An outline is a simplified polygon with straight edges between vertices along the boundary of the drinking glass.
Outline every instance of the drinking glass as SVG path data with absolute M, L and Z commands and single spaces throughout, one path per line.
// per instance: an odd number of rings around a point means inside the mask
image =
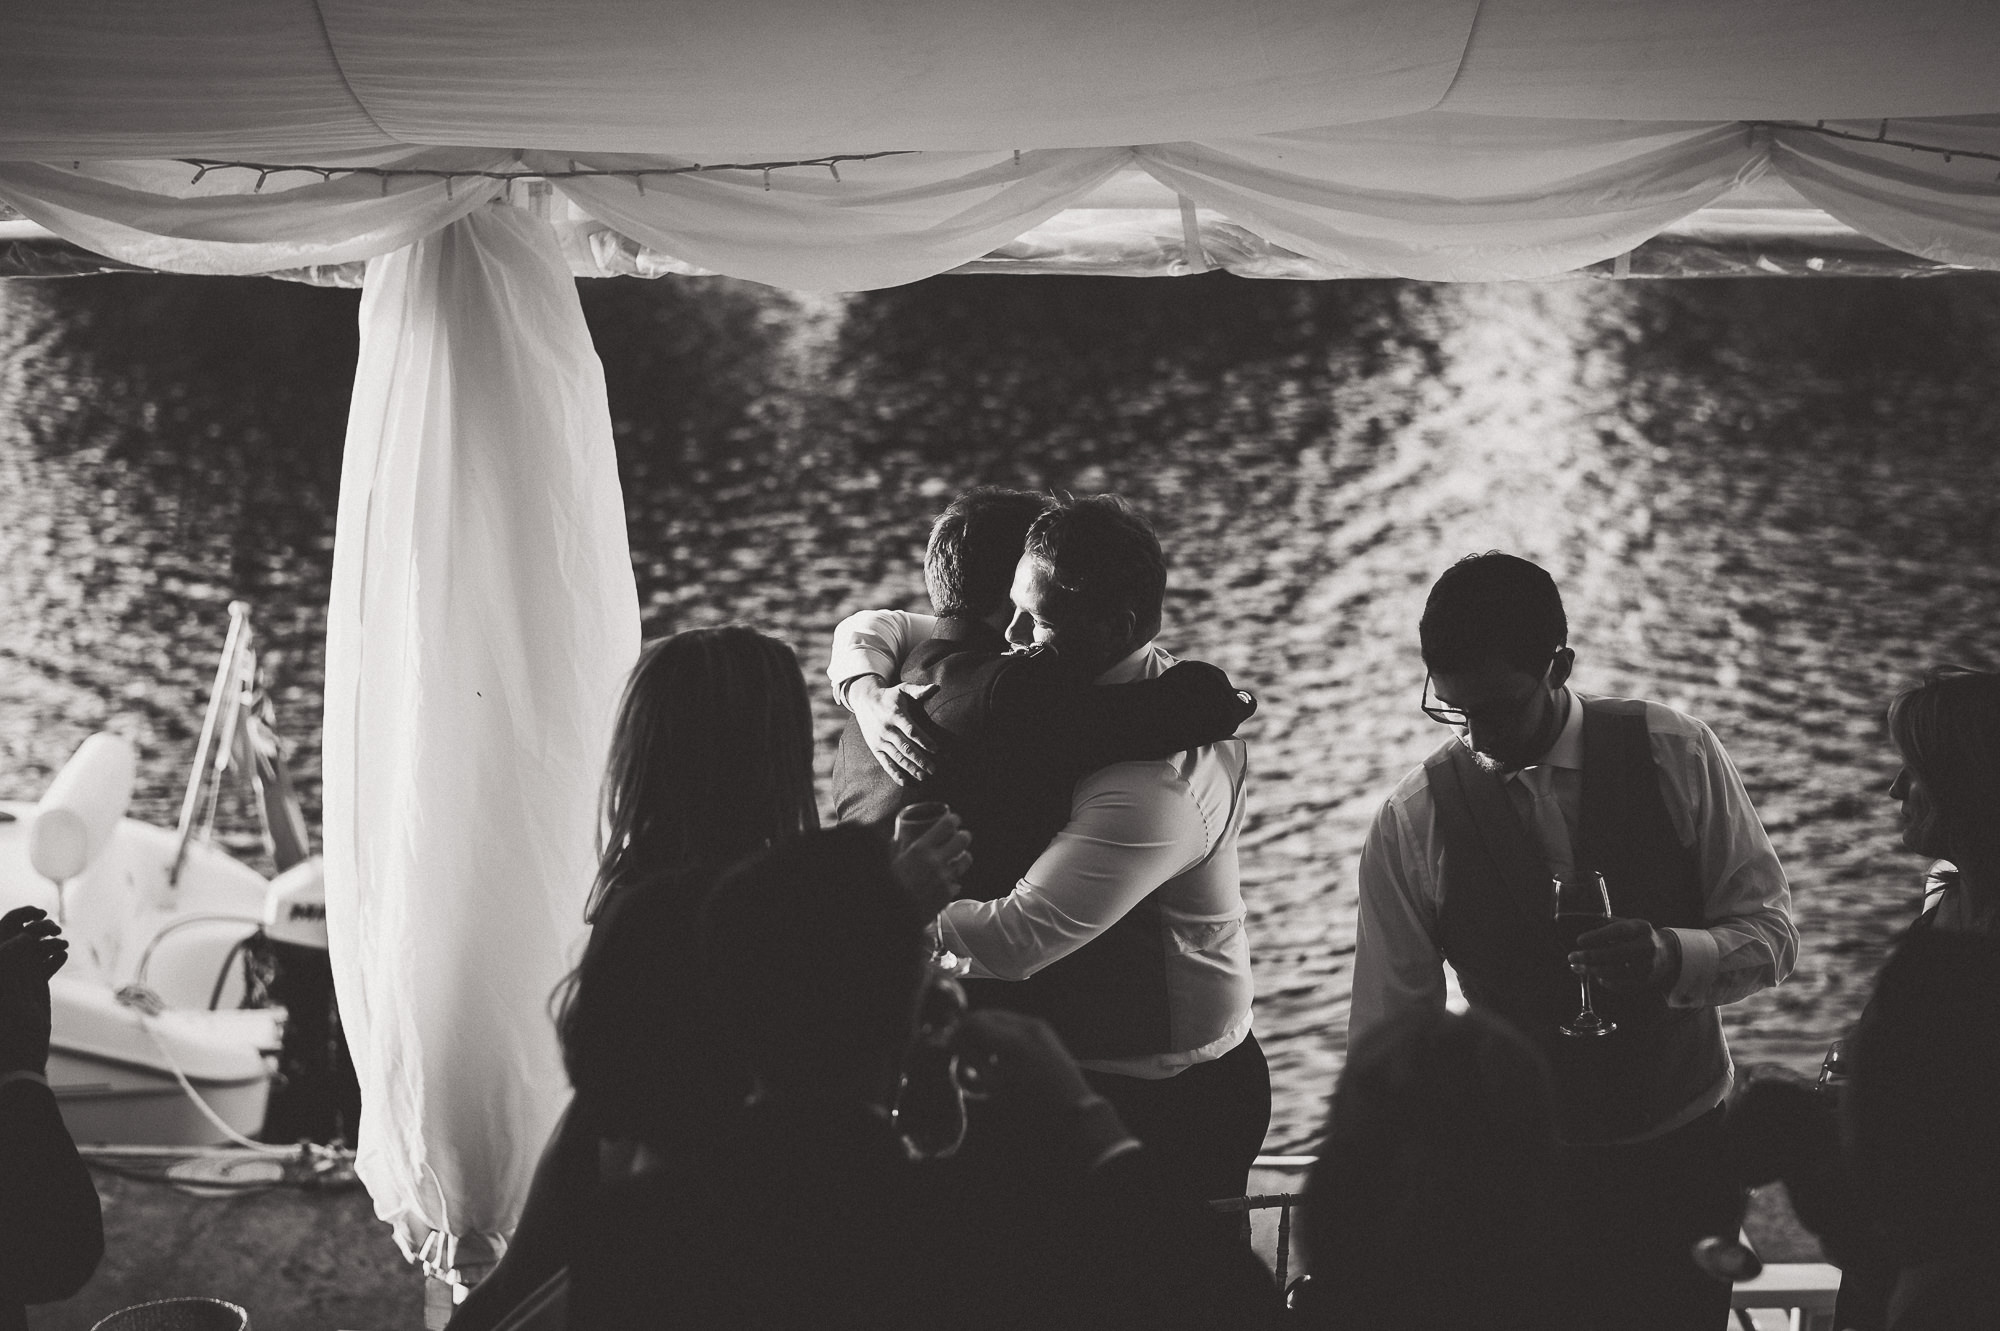
M 1570 880 L 1554 879 L 1555 927 L 1565 954 L 1574 949 L 1580 936 L 1604 925 L 1612 916 L 1607 885 L 1601 873 L 1587 872 Z M 1586 971 L 1579 974 L 1581 1006 L 1579 1012 L 1559 1028 L 1566 1035 L 1574 1037 L 1593 1037 L 1607 1035 L 1616 1030 L 1616 1023 L 1594 1010 L 1590 978 Z
M 909 1159 L 919 1161 L 949 1158 L 961 1147 L 966 1133 L 968 1090 L 958 1054 L 954 1050 L 957 1028 L 967 1012 L 967 997 L 956 979 L 933 965 L 921 1000 L 915 1037 L 905 1055 L 892 1117 Z
M 898 855 L 920 838 L 951 811 L 947 804 L 937 801 L 925 801 L 911 804 L 898 811 L 894 820 L 893 843 Z M 970 972 L 971 957 L 963 957 L 945 948 L 941 919 L 934 917 L 930 926 L 933 943 L 931 963 L 948 976 L 962 977 Z

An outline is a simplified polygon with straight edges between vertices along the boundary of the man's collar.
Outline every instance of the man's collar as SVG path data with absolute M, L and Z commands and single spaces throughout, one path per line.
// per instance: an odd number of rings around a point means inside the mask
M 971 616 L 949 615 L 936 618 L 932 639 L 970 643 L 985 649 L 1004 651 L 1009 645 L 1005 635 L 981 619 Z
M 1094 682 L 1100 685 L 1127 683 L 1142 679 L 1155 677 L 1174 662 L 1165 653 L 1156 648 L 1153 640 L 1148 640 L 1100 674 Z
M 1582 706 L 1579 698 L 1566 685 L 1562 690 L 1559 705 L 1566 707 L 1567 716 L 1555 740 L 1532 767 L 1566 768 L 1580 771 L 1582 760 Z

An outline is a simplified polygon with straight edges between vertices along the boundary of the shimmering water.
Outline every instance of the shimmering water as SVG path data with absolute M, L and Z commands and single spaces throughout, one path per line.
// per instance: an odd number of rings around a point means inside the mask
M 927 517 L 957 486 L 978 481 L 1123 492 L 1154 516 L 1174 561 L 1167 645 L 1221 663 L 1264 699 L 1252 726 L 1253 803 L 1244 838 L 1264 1038 L 1279 1089 L 1271 1149 L 1297 1149 L 1311 1137 L 1342 1052 L 1359 844 L 1379 797 L 1438 737 L 1419 711 L 1414 622 L 1430 579 L 1460 553 L 1501 546 L 1544 562 L 1565 586 L 1583 689 L 1654 696 L 1708 718 L 1736 758 L 1792 876 L 1805 950 L 1791 982 L 1727 1011 L 1739 1058 L 1807 1065 L 1856 1010 L 1889 935 L 1910 914 L 1918 865 L 1895 848 L 1883 703 L 1930 661 L 2000 662 L 1999 286 L 1987 281 L 1497 285 L 1261 284 L 1220 277 L 1166 281 L 961 278 L 844 300 L 808 302 L 723 281 L 586 284 L 585 299 L 612 385 L 634 556 L 650 633 L 742 619 L 789 639 L 816 673 L 830 624 L 859 605 L 922 605 L 917 564 Z M 280 710 L 316 809 L 321 644 L 355 297 L 264 282 L 116 277 L 0 284 L 0 794 L 32 797 L 85 733 L 104 725 L 132 734 L 144 754 L 138 816 L 171 822 L 231 597 L 255 604 Z M 229 801 L 222 830 L 254 859 L 249 806 Z M 830 741 L 837 717 L 820 688 L 820 723 Z

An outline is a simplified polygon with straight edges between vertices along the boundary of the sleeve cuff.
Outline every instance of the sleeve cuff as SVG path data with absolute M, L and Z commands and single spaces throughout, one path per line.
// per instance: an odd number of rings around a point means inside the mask
M 852 711 L 852 706 L 849 699 L 849 690 L 856 681 L 868 675 L 879 673 L 868 669 L 856 670 L 836 677 L 834 669 L 830 665 L 829 672 L 829 679 L 832 684 L 834 699 L 844 709 Z
M 1102 1168 L 1116 1158 L 1142 1149 L 1142 1144 L 1138 1139 L 1128 1136 L 1117 1141 L 1104 1148 L 1089 1164 L 1086 1172 L 1093 1173 Z
M 1719 948 L 1714 936 L 1705 929 L 1674 928 L 1669 930 L 1679 941 L 1681 952 L 1681 963 L 1678 976 L 1668 995 L 1668 1006 L 1679 1008 L 1707 1006 L 1706 997 L 1719 965 Z
M 0 1089 L 17 1081 L 30 1082 L 48 1089 L 48 1083 L 45 1075 L 41 1073 L 24 1069 L 4 1073 L 0 1073 Z
M 1124 1126 L 1113 1106 L 1101 1096 L 1091 1093 L 1072 1105 L 1069 1110 L 1073 1136 L 1072 1156 L 1086 1173 L 1093 1173 L 1115 1158 L 1139 1147 L 1139 1143 Z

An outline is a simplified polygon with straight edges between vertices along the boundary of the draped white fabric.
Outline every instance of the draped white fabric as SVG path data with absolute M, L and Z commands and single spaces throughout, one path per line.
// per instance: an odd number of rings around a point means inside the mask
M 564 179 L 559 188 L 585 212 L 638 242 L 714 271 L 796 289 L 855 290 L 908 283 L 967 263 L 1051 216 L 1107 178 L 1132 156 L 1126 149 L 1084 149 L 1021 153 L 924 153 L 841 163 L 837 179 L 830 168 L 774 170 L 767 185 L 762 172 L 719 172 L 649 177 L 642 193 L 633 179 Z M 590 158 L 586 164 L 605 168 L 643 166 L 643 160 Z
M 899 154 L 837 165 L 757 170 L 685 172 L 685 158 L 435 149 L 329 157 L 325 164 L 436 171 L 544 170 L 582 218 L 666 259 L 654 270 L 712 271 L 803 290 L 859 290 L 904 283 L 960 267 L 1046 223 L 1070 251 L 1088 251 L 1094 237 L 1175 232 L 1157 208 L 1089 208 L 1094 188 L 1132 164 L 1200 208 L 1220 257 L 1257 247 L 1256 271 L 1315 276 L 1402 276 L 1438 281 L 1546 278 L 1618 255 L 1768 170 L 1844 223 L 1893 248 L 1966 267 L 2000 268 L 2000 117 L 1892 121 L 1894 139 L 1951 148 L 1952 159 L 1892 143 L 1848 142 L 1812 130 L 1731 123 L 1552 120 L 1430 112 L 1395 119 L 1206 142 L 1084 149 Z M 255 171 L 217 169 L 196 186 L 182 163 L 146 161 L 69 164 L 0 163 L 0 199 L 79 245 L 127 262 L 187 273 L 246 273 L 355 261 L 405 245 L 499 195 L 501 184 L 481 177 L 275 175 L 255 194 Z M 1202 265 L 1161 259 L 1158 251 L 1133 256 L 1126 272 L 1191 271 Z M 572 233 L 572 272 L 606 272 L 586 241 Z M 642 184 L 630 176 L 559 177 L 574 165 L 585 170 L 654 171 Z M 1883 122 L 1850 125 L 1872 136 Z
M 1833 139 L 1801 130 L 1772 131 L 1772 157 L 1777 169 L 1807 199 L 1858 231 L 1895 248 L 1948 263 L 1987 269 L 2000 268 L 2000 165 L 1993 156 L 2000 147 L 2000 116 L 1961 121 L 1854 125 L 1843 127 L 1862 134 L 1888 133 L 1982 156 L 1914 155 L 1906 148 L 1890 144 Z
M 327 651 L 324 825 L 329 927 L 338 996 L 364 1098 L 357 1167 L 382 1215 L 411 1252 L 432 1232 L 502 1234 L 515 1224 L 537 1154 L 567 1096 L 547 1003 L 581 939 L 583 904 L 594 869 L 594 801 L 618 693 L 638 647 L 638 616 L 602 376 L 570 277 L 546 223 L 519 209 L 482 209 L 371 265 L 361 312 L 361 350 L 343 468 Z
M 1447 281 L 1546 277 L 1621 254 L 1740 183 L 1764 165 L 1743 127 L 1632 122 L 1539 121 L 1433 113 L 1389 122 L 1203 144 L 1157 145 L 1141 150 L 1138 161 L 1155 177 L 1188 197 L 1344 276 L 1398 276 Z
M 182 273 L 235 276 L 368 259 L 409 245 L 473 211 L 500 192 L 500 182 L 470 177 L 451 183 L 423 176 L 380 178 L 360 173 L 324 179 L 298 172 L 273 176 L 255 191 L 256 172 L 214 172 L 195 182 L 193 169 L 179 162 L 141 161 L 81 163 L 74 167 L 23 163 L 0 164 L 0 196 L 23 214 L 87 249 L 133 264 Z M 328 165 L 481 170 L 511 164 L 507 154 L 407 149 L 393 154 L 328 155 Z

